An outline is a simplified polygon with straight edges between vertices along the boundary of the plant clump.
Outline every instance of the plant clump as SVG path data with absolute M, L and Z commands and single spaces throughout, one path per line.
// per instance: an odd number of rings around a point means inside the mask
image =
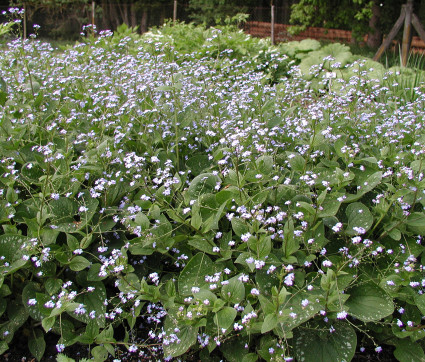
M 164 360 L 291 361 L 349 361 L 366 347 L 380 352 L 391 347 L 398 361 L 424 360 L 422 319 L 425 313 L 423 258 L 425 232 L 423 83 L 413 70 L 411 84 L 402 83 L 404 70 L 385 71 L 369 60 L 353 59 L 342 44 L 319 48 L 316 43 L 294 43 L 293 56 L 281 52 L 292 45 L 273 47 L 247 37 L 245 46 L 239 40 L 243 33 L 188 26 L 196 51 L 166 34 L 180 31 L 181 24 L 141 36 L 122 26 L 115 34 L 106 31 L 60 51 L 36 40 L 14 40 L 6 45 L 0 60 L 0 224 L 0 354 L 8 350 L 19 330 L 29 331 L 28 348 L 39 361 L 45 352 L 45 335 L 56 335 L 58 360 L 69 361 L 66 350 L 74 344 L 89 345 L 91 355 L 97 362 L 126 353 L 141 360 Z M 323 61 L 303 71 L 306 52 L 312 52 Z

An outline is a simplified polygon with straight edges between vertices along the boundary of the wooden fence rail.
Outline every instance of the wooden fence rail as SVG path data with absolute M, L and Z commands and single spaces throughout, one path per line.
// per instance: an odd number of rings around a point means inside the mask
M 291 35 L 288 30 L 289 25 L 283 24 L 275 24 L 274 34 L 275 42 L 283 42 L 297 40 L 301 40 L 309 38 L 318 40 L 322 40 L 336 42 L 349 43 L 353 41 L 352 32 L 345 30 L 320 28 L 316 27 L 309 27 L 304 31 L 296 35 Z M 266 22 L 253 21 L 245 23 L 244 31 L 252 36 L 265 38 L 266 37 L 270 37 L 270 23 Z M 419 37 L 415 36 L 412 39 L 411 49 L 415 52 L 425 52 L 425 44 Z M 393 46 L 397 48 L 399 43 L 393 41 Z

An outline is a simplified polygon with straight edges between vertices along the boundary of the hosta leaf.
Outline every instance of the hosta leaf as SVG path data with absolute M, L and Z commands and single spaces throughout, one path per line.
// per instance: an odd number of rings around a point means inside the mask
M 322 362 L 337 361 L 342 362 L 344 361 L 349 362 L 353 357 L 356 349 L 357 339 L 356 334 L 352 327 L 346 323 L 342 322 L 337 322 L 332 324 L 336 331 L 331 332 L 327 329 L 323 330 L 307 329 L 298 328 L 294 334 L 294 348 L 297 361 L 302 362 L 311 362 L 309 361 Z
M 385 291 L 373 283 L 366 283 L 349 289 L 348 293 L 350 296 L 346 303 L 349 309 L 349 314 L 365 322 L 377 321 L 393 313 L 394 307 L 392 299 L 385 292 Z

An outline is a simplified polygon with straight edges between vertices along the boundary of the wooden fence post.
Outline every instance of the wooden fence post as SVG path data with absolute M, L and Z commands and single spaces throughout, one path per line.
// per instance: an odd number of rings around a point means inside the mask
M 23 5 L 24 14 L 23 15 L 23 37 L 25 41 L 27 37 L 27 13 L 26 2 L 24 2 Z
M 177 0 L 174 0 L 173 13 L 173 24 L 175 24 L 177 19 Z
M 275 7 L 272 2 L 271 9 L 271 44 L 274 45 L 275 43 Z
M 95 1 L 93 0 L 92 3 L 92 24 L 94 28 L 95 25 Z
M 402 43 L 402 65 L 404 68 L 407 64 L 412 36 L 412 22 L 413 4 L 413 0 L 408 0 L 405 9 L 404 29 Z

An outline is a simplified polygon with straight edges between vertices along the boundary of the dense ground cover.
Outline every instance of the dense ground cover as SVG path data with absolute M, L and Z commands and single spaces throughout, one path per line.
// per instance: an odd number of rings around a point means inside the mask
M 395 69 L 388 72 L 378 63 L 356 58 L 342 44 L 323 47 L 311 40 L 271 47 L 263 40 L 252 39 L 229 28 L 207 30 L 181 24 L 139 36 L 122 27 L 115 35 L 105 32 L 59 52 L 44 42 L 15 40 L 8 44 L 1 56 L 0 212 L 1 232 L 0 345 L 2 353 L 15 343 L 18 333 L 27 336 L 29 349 L 40 360 L 45 351 L 45 340 L 55 340 L 59 360 L 67 361 L 67 347 L 76 344 L 89 345 L 95 361 L 121 356 L 123 349 L 139 360 L 189 359 L 239 361 L 348 361 L 365 349 L 391 349 L 399 361 L 424 361 L 422 319 L 425 313 L 422 237 L 425 233 L 423 161 L 425 139 L 423 121 L 425 96 L 419 71 Z

